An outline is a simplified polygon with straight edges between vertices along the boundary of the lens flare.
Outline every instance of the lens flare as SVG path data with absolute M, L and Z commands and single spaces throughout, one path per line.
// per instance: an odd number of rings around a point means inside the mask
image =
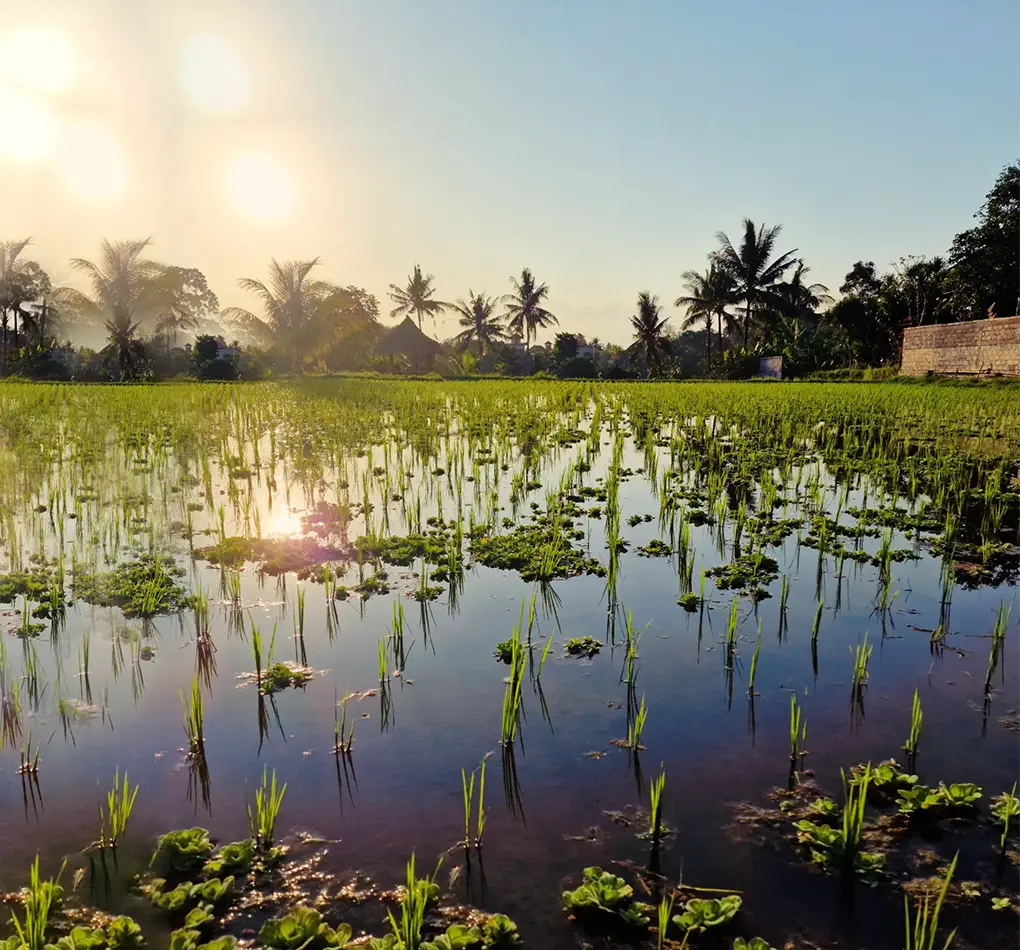
M 67 189 L 77 197 L 94 201 L 105 201 L 115 199 L 123 193 L 127 179 L 127 162 L 123 147 L 114 133 L 105 125 L 96 121 L 82 121 L 69 124 L 61 137 L 57 166 L 58 175 Z
M 0 136 L 0 156 L 19 162 L 30 163 L 43 160 L 51 153 L 56 137 L 57 123 L 52 111 L 46 104 L 35 96 L 13 89 L 0 87 L 0 129 L 4 130 Z
M 248 71 L 237 52 L 226 40 L 214 35 L 199 35 L 188 40 L 182 50 L 179 67 L 179 79 L 183 92 L 192 105 L 202 110 L 217 113 L 232 113 L 242 111 L 247 105 L 251 96 L 251 84 Z

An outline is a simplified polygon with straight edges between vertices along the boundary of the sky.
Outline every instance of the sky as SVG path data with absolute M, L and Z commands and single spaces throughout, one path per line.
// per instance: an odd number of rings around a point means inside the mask
M 76 281 L 68 257 L 94 257 L 100 240 L 152 236 L 154 259 L 203 270 L 224 305 L 255 305 L 235 284 L 238 276 L 264 277 L 269 259 L 321 258 L 320 277 L 366 287 L 389 315 L 388 285 L 404 283 L 416 262 L 435 277 L 440 299 L 465 298 L 470 290 L 502 294 L 525 265 L 550 287 L 549 304 L 564 329 L 625 344 L 638 292 L 657 293 L 676 327 L 683 271 L 704 268 L 721 229 L 737 239 L 743 218 L 782 226 L 780 250 L 797 248 L 816 279 L 836 289 L 856 259 L 887 267 L 902 255 L 945 253 L 955 233 L 967 227 L 1002 167 L 1020 156 L 1020 90 L 1015 73 L 1020 4 L 1013 0 L 880 0 L 844 4 L 815 0 L 701 0 L 82 0 L 0 0 L 0 240 L 33 236 L 33 254 L 60 284 Z M 455 330 L 448 316 L 432 332 L 443 339 Z

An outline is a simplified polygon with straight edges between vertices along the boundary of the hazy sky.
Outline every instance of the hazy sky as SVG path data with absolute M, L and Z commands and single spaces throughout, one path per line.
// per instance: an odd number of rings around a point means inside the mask
M 322 257 L 321 276 L 366 286 L 388 311 L 387 285 L 402 282 L 416 260 L 436 277 L 441 298 L 507 291 L 509 275 L 527 265 L 551 287 L 550 304 L 564 328 L 623 342 L 637 292 L 647 288 L 671 304 L 685 269 L 703 267 L 720 228 L 736 237 L 743 216 L 783 225 L 782 250 L 798 246 L 816 278 L 835 288 L 857 258 L 886 266 L 901 255 L 944 253 L 955 232 L 967 226 L 1002 166 L 1020 155 L 1016 41 L 1020 33 L 1020 4 L 1013 0 L 891 0 L 836 3 L 829 0 L 661 0 L 73 0 L 0 0 L 0 239 L 34 235 L 35 255 L 60 283 L 74 279 L 66 258 L 93 255 L 100 239 L 153 235 L 156 259 L 202 269 L 224 304 L 252 305 L 234 285 L 238 275 L 262 277 L 269 258 Z

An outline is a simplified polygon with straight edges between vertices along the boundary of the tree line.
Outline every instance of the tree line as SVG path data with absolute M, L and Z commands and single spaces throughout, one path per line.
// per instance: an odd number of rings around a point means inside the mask
M 481 290 L 449 302 L 438 298 L 434 277 L 416 264 L 404 283 L 389 285 L 390 318 L 411 320 L 421 330 L 444 312 L 456 316 L 459 332 L 444 343 L 436 368 L 449 373 L 484 371 L 516 374 L 543 371 L 567 376 L 622 375 L 744 375 L 761 355 L 782 355 L 796 372 L 895 362 L 905 327 L 1017 313 L 1020 278 L 1020 161 L 1004 168 L 975 217 L 976 225 L 956 235 L 945 257 L 904 257 L 883 273 L 870 261 L 856 261 L 835 295 L 815 281 L 799 249 L 781 249 L 782 228 L 745 220 L 735 239 L 720 231 L 704 270 L 680 274 L 682 290 L 673 303 L 684 315 L 674 331 L 655 293 L 641 291 L 629 320 L 629 341 L 620 347 L 586 340 L 582 333 L 558 332 L 552 345 L 534 346 L 538 333 L 560 323 L 548 307 L 549 287 L 526 268 L 511 278 L 509 292 L 491 295 Z M 96 259 L 72 258 L 85 288 L 55 287 L 46 271 L 30 256 L 31 240 L 0 241 L 0 374 L 122 380 L 188 374 L 209 378 L 234 378 L 276 372 L 422 369 L 415 359 L 376 355 L 375 346 L 390 326 L 381 322 L 379 300 L 361 287 L 330 282 L 318 276 L 319 260 L 271 261 L 265 278 L 243 277 L 237 282 L 258 306 L 222 308 L 201 270 L 153 261 L 150 240 L 102 241 Z M 69 338 L 88 338 L 97 345 L 70 347 Z

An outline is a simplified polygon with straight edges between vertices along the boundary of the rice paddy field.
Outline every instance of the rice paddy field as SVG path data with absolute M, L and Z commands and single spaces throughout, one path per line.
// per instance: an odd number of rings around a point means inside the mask
M 117 386 L 0 385 L 0 890 L 9 892 L 0 932 L 3 949 L 158 947 L 379 948 L 532 947 L 939 948 L 1016 946 L 1018 899 L 1018 577 L 1020 573 L 1020 392 L 1015 388 L 885 384 L 610 384 L 540 381 L 416 382 L 322 379 L 284 384 Z

